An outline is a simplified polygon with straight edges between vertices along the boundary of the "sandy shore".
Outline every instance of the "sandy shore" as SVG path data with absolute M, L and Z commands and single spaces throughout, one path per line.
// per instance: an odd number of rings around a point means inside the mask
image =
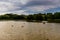
M 42 24 L 44 23 L 35 23 L 29 22 L 15 21 L 0 21 L 0 40 L 60 40 L 60 24 L 50 23 Z

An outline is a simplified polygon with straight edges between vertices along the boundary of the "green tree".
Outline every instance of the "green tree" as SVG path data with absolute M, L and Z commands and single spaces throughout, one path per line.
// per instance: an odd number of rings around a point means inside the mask
M 55 14 L 54 12 L 54 18 L 56 19 L 60 19 L 60 12 L 56 12 Z

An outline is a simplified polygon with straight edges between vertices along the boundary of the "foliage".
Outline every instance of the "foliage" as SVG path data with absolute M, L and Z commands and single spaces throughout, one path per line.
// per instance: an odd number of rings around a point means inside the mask
M 60 23 L 60 19 L 55 19 L 54 22 L 56 23 Z
M 44 14 L 40 13 L 36 14 L 24 15 L 19 15 L 11 13 L 9 14 L 0 15 L 0 20 L 24 20 L 34 22 L 39 22 L 43 21 L 54 22 L 60 22 L 60 12 L 55 12 L 54 14 L 52 13 L 46 13 Z

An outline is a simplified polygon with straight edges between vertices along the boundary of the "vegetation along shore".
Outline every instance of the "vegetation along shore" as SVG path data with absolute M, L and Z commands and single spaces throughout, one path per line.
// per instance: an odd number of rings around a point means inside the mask
M 27 15 L 20 15 L 11 13 L 9 14 L 0 15 L 0 20 L 22 20 L 30 22 L 39 22 L 46 21 L 56 23 L 60 23 L 60 12 L 55 12 L 54 14 L 52 13 L 44 13 L 46 14 L 40 13 Z

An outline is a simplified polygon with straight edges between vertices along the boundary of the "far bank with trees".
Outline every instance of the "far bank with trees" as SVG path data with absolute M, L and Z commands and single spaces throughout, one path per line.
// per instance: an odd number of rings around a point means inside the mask
M 9 14 L 0 15 L 0 20 L 22 20 L 30 22 L 40 22 L 45 21 L 57 23 L 60 23 L 60 12 L 55 12 L 54 14 L 52 13 L 44 13 L 46 14 L 40 13 L 27 15 L 20 15 L 11 13 Z

